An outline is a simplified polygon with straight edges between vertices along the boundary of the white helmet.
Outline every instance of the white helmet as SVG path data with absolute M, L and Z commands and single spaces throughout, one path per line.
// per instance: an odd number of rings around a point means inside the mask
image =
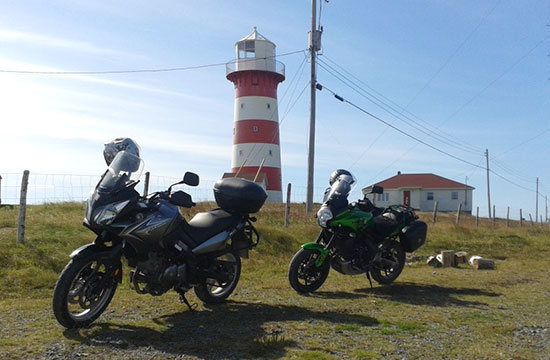
M 140 157 L 140 148 L 138 144 L 133 140 L 129 138 L 116 138 L 110 142 L 105 144 L 105 148 L 103 153 L 107 165 L 110 165 L 117 153 L 121 151 L 125 151 L 129 152 L 138 157 Z

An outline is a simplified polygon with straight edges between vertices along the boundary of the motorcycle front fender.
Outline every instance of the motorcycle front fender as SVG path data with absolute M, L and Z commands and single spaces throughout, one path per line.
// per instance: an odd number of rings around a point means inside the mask
M 90 243 L 85 245 L 84 245 L 75 250 L 69 255 L 72 260 L 79 260 L 88 258 L 102 252 L 104 253 L 107 252 L 109 260 L 113 261 L 110 266 L 114 266 L 114 275 L 117 281 L 120 283 L 122 282 L 122 265 L 120 261 L 120 258 L 122 254 L 122 244 L 119 244 L 113 247 L 106 247 L 104 244 Z
M 309 250 L 317 251 L 321 254 L 320 255 L 315 262 L 316 267 L 321 267 L 329 255 L 330 251 L 323 246 L 317 243 L 311 242 L 302 245 L 302 248 Z

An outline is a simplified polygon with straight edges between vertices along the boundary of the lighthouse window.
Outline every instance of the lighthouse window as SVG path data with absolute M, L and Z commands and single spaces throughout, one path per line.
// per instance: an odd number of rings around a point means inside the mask
M 253 126 L 252 128 L 253 132 L 258 132 L 258 126 Z
M 267 103 L 267 109 L 270 109 L 270 103 Z
M 239 156 L 242 156 L 243 154 L 242 150 L 239 150 Z
M 239 58 L 251 58 L 255 57 L 255 41 L 253 40 L 246 40 L 248 41 L 241 42 L 238 44 L 239 54 Z
M 240 105 L 241 110 L 242 109 L 244 108 L 244 104 L 242 102 Z
M 272 155 L 272 150 L 269 150 L 269 155 L 272 156 L 273 154 Z

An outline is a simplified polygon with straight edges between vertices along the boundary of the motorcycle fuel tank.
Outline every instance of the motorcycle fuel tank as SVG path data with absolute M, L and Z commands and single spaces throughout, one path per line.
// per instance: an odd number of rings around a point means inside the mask
M 356 209 L 348 210 L 341 213 L 331 220 L 329 226 L 332 227 L 345 227 L 350 229 L 354 231 L 359 231 L 365 228 L 372 226 L 373 222 L 373 214 L 369 213 Z

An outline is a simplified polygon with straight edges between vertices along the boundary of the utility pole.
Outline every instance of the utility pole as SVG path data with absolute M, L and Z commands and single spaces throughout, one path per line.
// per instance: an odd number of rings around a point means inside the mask
M 313 209 L 313 197 L 314 175 L 314 162 L 315 140 L 315 125 L 316 103 L 316 54 L 320 49 L 321 35 L 322 31 L 317 29 L 316 16 L 317 0 L 312 0 L 311 13 L 311 28 L 309 40 L 310 60 L 311 64 L 310 81 L 310 114 L 308 154 L 307 188 L 306 205 L 306 212 L 311 213 Z
M 489 171 L 490 173 L 489 166 L 489 153 L 487 148 L 485 151 L 486 162 L 487 182 L 487 191 L 488 205 L 488 209 L 489 219 L 493 218 L 492 217 L 491 214 L 491 205 L 490 194 L 490 190 Z
M 539 183 L 539 179 L 537 176 L 536 181 L 536 201 L 535 218 L 535 222 L 538 222 L 538 201 L 539 195 L 538 191 Z
M 545 205 L 546 209 L 545 214 L 545 222 L 548 222 L 548 205 L 547 196 L 545 196 Z

